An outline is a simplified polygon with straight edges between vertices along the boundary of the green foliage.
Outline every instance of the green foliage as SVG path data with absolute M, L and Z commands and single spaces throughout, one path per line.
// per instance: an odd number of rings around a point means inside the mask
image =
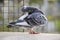
M 56 19 L 56 28 L 59 33 L 60 31 L 60 19 Z
M 3 17 L 0 13 L 0 20 L 3 20 Z
M 59 2 L 60 4 L 60 0 L 56 0 Z
M 58 4 L 60 4 L 60 0 L 57 0 Z
M 4 26 L 4 23 L 1 27 L 0 25 L 0 32 L 4 32 L 2 31 L 7 32 L 23 32 L 23 29 L 20 27 L 15 27 L 7 28 L 7 27 L 6 23 Z
M 42 0 L 30 0 L 30 4 L 32 3 L 36 3 L 44 1 Z
M 52 20 L 54 20 L 54 17 L 49 15 L 48 14 L 47 19 L 51 21 Z
M 4 26 L 0 26 L 0 32 L 4 32 L 2 31 L 6 32 L 10 31 L 8 32 L 14 32 L 15 31 L 16 33 L 16 28 L 12 27 L 13 28 L 7 28 L 7 25 L 2 25 Z

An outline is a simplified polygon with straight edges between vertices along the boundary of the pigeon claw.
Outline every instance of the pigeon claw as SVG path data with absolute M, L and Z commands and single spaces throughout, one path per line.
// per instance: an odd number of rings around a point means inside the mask
M 31 31 L 33 32 L 29 32 L 29 34 L 40 34 L 37 32 Z

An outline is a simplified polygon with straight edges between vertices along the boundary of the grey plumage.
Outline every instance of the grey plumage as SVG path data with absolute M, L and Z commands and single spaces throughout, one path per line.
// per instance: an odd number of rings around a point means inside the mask
M 41 11 L 36 8 L 30 7 L 25 7 L 27 8 L 22 8 L 23 13 L 24 12 L 28 12 L 28 13 L 21 16 L 17 21 L 9 23 L 8 27 L 13 26 L 11 27 L 16 26 L 22 26 L 27 27 L 25 26 L 29 27 L 33 28 L 32 27 L 41 25 L 46 24 L 47 19 L 42 11 Z

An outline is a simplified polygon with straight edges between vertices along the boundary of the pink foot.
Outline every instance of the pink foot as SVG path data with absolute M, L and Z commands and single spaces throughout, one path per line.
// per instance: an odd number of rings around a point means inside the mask
M 29 34 L 39 34 L 39 33 L 32 31 L 34 32 L 30 32 Z

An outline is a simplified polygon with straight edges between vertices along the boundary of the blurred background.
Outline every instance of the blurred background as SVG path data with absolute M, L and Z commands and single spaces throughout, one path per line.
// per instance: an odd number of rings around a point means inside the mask
M 51 33 L 60 33 L 60 0 L 0 0 L 0 32 L 25 32 L 29 31 L 21 27 L 9 28 L 5 27 L 7 26 L 9 22 L 15 21 L 17 19 L 23 14 L 21 10 L 21 6 L 23 5 L 35 7 L 39 9 L 44 12 L 44 13 L 48 19 L 48 24 L 44 27 L 39 27 L 34 30 L 36 30 L 40 32 Z

